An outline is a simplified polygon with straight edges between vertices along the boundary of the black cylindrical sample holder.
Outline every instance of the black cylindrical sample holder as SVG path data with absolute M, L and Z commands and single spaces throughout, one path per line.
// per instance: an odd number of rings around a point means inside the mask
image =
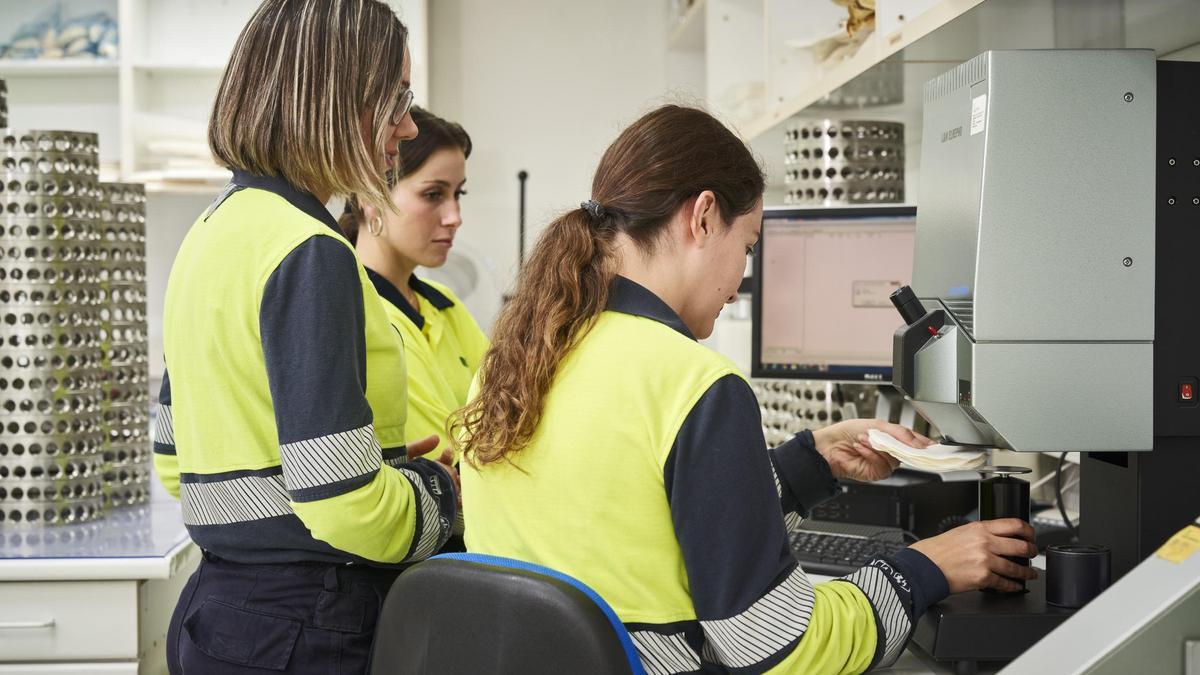
M 987 520 L 1007 518 L 1017 518 L 1027 523 L 1030 519 L 1030 485 L 1027 481 L 1008 475 L 1000 475 L 980 481 L 979 486 L 979 506 L 980 520 Z M 1020 565 L 1029 566 L 1029 559 L 1024 557 L 1014 557 L 1004 556 L 1009 560 Z M 1023 579 L 1012 579 L 1024 589 L 1025 583 Z
M 1048 603 L 1065 608 L 1080 608 L 1106 589 L 1111 582 L 1111 555 L 1108 546 L 1080 544 L 1053 545 L 1046 549 L 1046 599 Z
M 917 297 L 911 287 L 906 285 L 899 288 L 890 295 L 890 300 L 899 312 L 906 324 L 911 325 L 926 315 L 927 311 Z

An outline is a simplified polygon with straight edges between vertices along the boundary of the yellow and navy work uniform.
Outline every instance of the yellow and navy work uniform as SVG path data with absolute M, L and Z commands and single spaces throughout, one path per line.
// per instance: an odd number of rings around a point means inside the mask
M 172 621 L 167 650 L 171 668 L 228 673 L 240 666 L 303 672 L 329 672 L 329 663 L 365 665 L 379 606 L 401 564 L 426 558 L 445 543 L 456 515 L 455 490 L 447 472 L 431 461 L 406 459 L 404 352 L 401 341 L 353 249 L 319 200 L 282 179 L 235 172 L 234 180 L 192 227 L 179 250 L 167 287 L 163 334 L 168 376 L 164 376 L 154 440 L 155 464 L 163 484 L 181 499 L 185 525 L 206 556 L 185 589 Z
M 946 579 L 933 563 L 913 549 L 876 559 L 848 577 L 814 586 L 792 557 L 785 534 L 813 507 L 836 494 L 836 482 L 807 431 L 772 451 L 766 449 L 756 400 L 746 380 L 729 360 L 697 343 L 680 318 L 652 292 L 619 276 L 611 287 L 608 307 L 558 367 L 538 426 L 527 447 L 512 457 L 515 467 L 502 462 L 477 468 L 461 463 L 468 550 L 531 561 L 579 578 L 607 600 L 629 629 L 646 670 L 653 675 L 684 673 L 856 673 L 893 662 L 910 636 L 917 616 L 947 593 Z
M 387 301 L 386 309 L 390 320 L 404 339 L 407 376 L 407 434 L 410 439 L 418 439 L 437 434 L 440 440 L 439 447 L 430 454 L 442 452 L 448 445 L 446 423 L 452 413 L 465 405 L 471 382 L 489 345 L 488 339 L 460 300 L 444 285 L 410 276 L 407 284 L 416 294 L 419 306 L 414 308 L 396 287 L 385 277 L 367 267 L 367 274 L 380 296 Z

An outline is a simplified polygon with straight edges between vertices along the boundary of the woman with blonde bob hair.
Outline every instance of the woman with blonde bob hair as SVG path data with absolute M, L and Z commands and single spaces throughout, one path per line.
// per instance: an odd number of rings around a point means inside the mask
M 537 563 L 578 578 L 605 598 L 629 629 L 647 673 L 851 673 L 891 663 L 903 648 L 921 612 L 950 592 L 986 587 L 1012 590 L 1030 571 L 1000 556 L 1030 556 L 1032 531 L 1018 519 L 974 523 L 876 559 L 845 578 L 814 585 L 790 553 L 786 533 L 802 516 L 837 492 L 836 478 L 879 480 L 891 474 L 897 463 L 866 446 L 866 431 L 876 427 L 921 448 L 930 442 L 906 428 L 873 420 L 850 420 L 799 435 L 771 451 L 765 445 L 756 399 L 746 379 L 729 360 L 696 342 L 708 336 L 723 305 L 734 301 L 746 262 L 760 235 L 764 176 L 745 145 L 718 121 L 700 110 L 666 105 L 637 120 L 607 149 L 596 171 L 590 198 L 549 225 L 521 273 L 513 299 L 501 313 L 478 376 L 478 393 L 457 418 L 468 550 Z
M 177 255 L 167 287 L 163 334 L 166 364 L 154 437 L 155 466 L 166 488 L 181 499 L 185 524 L 204 557 L 183 591 L 170 624 L 167 649 L 170 672 L 366 673 L 381 601 L 403 565 L 427 557 L 445 543 L 457 514 L 455 474 L 441 463 L 415 457 L 435 447 L 436 437 L 406 447 L 406 398 L 403 345 L 361 263 L 324 205 L 333 195 L 354 195 L 381 208 L 390 208 L 386 175 L 395 163 L 400 142 L 415 137 L 406 29 L 387 5 L 377 0 L 265 0 L 242 30 L 214 101 L 208 140 L 217 161 L 233 171 L 232 181 L 192 226 Z

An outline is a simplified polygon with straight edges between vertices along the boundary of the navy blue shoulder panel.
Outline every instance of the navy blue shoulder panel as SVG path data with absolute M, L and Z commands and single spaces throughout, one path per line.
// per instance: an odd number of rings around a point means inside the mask
M 366 376 L 365 322 L 362 290 L 356 257 L 343 242 L 327 236 L 315 235 L 295 248 L 272 274 L 265 285 L 259 318 L 262 345 L 281 444 L 297 442 L 364 427 L 374 420 L 365 396 Z
M 664 468 L 664 479 L 676 535 L 682 550 L 697 617 L 701 621 L 727 618 L 743 612 L 785 577 L 796 565 L 787 542 L 783 513 L 761 427 L 757 401 L 748 384 L 740 376 L 728 375 L 715 382 L 694 406 L 678 432 Z

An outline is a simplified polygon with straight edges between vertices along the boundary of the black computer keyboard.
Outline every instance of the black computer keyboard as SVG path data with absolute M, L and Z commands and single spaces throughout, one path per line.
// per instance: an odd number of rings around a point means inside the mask
M 841 576 L 852 573 L 875 557 L 892 554 L 905 547 L 904 543 L 886 538 L 863 535 L 816 531 L 808 529 L 799 529 L 790 534 L 789 539 L 793 553 L 806 572 L 834 576 Z M 893 533 L 884 531 L 880 536 L 887 537 Z

